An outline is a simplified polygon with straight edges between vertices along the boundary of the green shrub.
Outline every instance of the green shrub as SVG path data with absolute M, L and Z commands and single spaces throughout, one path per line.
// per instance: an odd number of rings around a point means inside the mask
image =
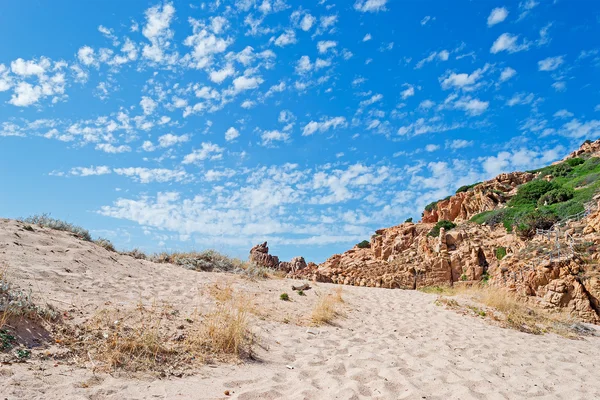
M 585 162 L 586 161 L 581 158 L 574 158 L 566 160 L 566 164 L 567 163 L 572 167 L 578 166 L 579 165 L 585 163 Z
M 486 211 L 476 215 L 471 218 L 471 221 L 480 224 L 485 224 L 491 227 L 493 227 L 498 224 L 503 222 L 508 210 L 506 209 L 498 209 L 496 210 Z
M 505 247 L 498 247 L 495 253 L 498 260 L 501 260 L 506 256 L 507 252 Z
M 167 253 L 161 253 L 152 257 L 152 261 L 160 263 L 170 263 L 182 266 L 187 269 L 198 271 L 209 271 L 234 272 L 243 266 L 243 262 L 237 259 L 233 259 L 213 250 L 206 250 L 201 252 L 177 253 L 179 252 Z
M 305 296 L 305 294 L 303 290 L 298 290 L 297 293 L 299 296 Z
M 467 279 L 468 279 L 466 274 L 463 273 L 460 278 L 462 282 L 463 281 L 467 281 Z
M 370 248 L 370 242 L 366 240 L 363 240 L 363 241 L 359 243 L 356 245 L 357 247 L 362 249 L 363 248 Z
M 283 293 L 281 294 L 280 295 L 280 300 L 285 301 L 289 301 L 289 297 L 287 293 Z
M 436 208 L 437 204 L 440 201 L 438 200 L 433 202 L 432 202 L 426 205 L 425 207 L 425 211 L 431 212 L 432 210 Z
M 43 214 L 39 215 L 34 215 L 27 218 L 23 220 L 23 222 L 62 231 L 70 232 L 74 234 L 78 237 L 84 240 L 88 241 L 92 241 L 92 238 L 88 230 L 70 223 L 57 219 L 50 217 L 50 214 Z
M 411 217 L 409 218 L 408 218 L 403 222 L 406 223 L 411 223 L 413 222 L 413 218 Z
M 537 202 L 538 206 L 550 205 L 552 204 L 564 202 L 573 198 L 574 196 L 574 190 L 570 188 L 563 187 L 558 189 L 554 189 L 548 192 L 541 196 Z
M 478 185 L 483 182 L 479 182 L 469 185 L 464 185 L 458 188 L 455 193 L 458 193 L 465 192 L 474 187 Z
M 509 206 L 517 206 L 536 205 L 539 198 L 551 190 L 558 189 L 560 186 L 553 182 L 549 182 L 544 180 L 535 180 L 519 186 L 517 194 L 509 201 Z
M 577 171 L 580 173 L 584 173 L 593 172 L 597 170 L 600 166 L 600 158 L 596 157 L 593 157 L 588 159 L 583 163 L 577 167 Z
M 517 220 L 517 233 L 523 238 L 530 238 L 534 236 L 537 229 L 550 229 L 558 219 L 556 215 L 550 209 L 538 209 L 526 213 Z
M 438 237 L 440 233 L 440 229 L 443 227 L 447 231 L 452 229 L 456 227 L 456 226 L 457 225 L 450 221 L 446 220 L 441 220 L 436 223 L 436 225 L 429 231 L 428 236 L 434 237 Z
M 575 215 L 584 211 L 585 209 L 582 203 L 576 200 L 571 200 L 563 203 L 557 204 L 553 207 L 550 207 L 553 211 L 556 216 L 561 220 L 571 216 Z

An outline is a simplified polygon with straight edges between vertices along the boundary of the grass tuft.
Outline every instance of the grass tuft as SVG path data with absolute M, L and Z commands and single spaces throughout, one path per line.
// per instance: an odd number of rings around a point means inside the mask
M 339 304 L 344 302 L 342 295 L 342 287 L 335 289 L 333 293 L 326 294 L 320 296 L 311 313 L 311 320 L 314 325 L 330 324 L 338 314 L 338 308 Z
M 35 215 L 28 217 L 22 221 L 29 224 L 34 224 L 39 226 L 57 230 L 70 232 L 74 234 L 78 237 L 84 240 L 88 241 L 92 241 L 92 238 L 88 230 L 76 225 L 57 219 L 50 217 L 50 214 L 46 214 Z

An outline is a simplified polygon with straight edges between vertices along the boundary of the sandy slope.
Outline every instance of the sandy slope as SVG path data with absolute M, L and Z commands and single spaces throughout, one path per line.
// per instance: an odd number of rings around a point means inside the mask
M 210 301 L 204 289 L 212 282 L 230 279 L 236 288 L 251 293 L 257 306 L 268 310 L 264 319 L 257 319 L 257 331 L 263 342 L 258 351 L 258 361 L 234 365 L 215 365 L 203 367 L 193 375 L 169 379 L 133 378 L 123 375 L 93 374 L 91 370 L 51 361 L 33 360 L 22 364 L 0 365 L 0 399 L 203 399 L 226 398 L 251 399 L 348 399 L 369 398 L 392 399 L 587 399 L 600 398 L 600 338 L 589 337 L 582 340 L 571 340 L 552 335 L 535 336 L 494 326 L 479 318 L 461 315 L 434 305 L 436 296 L 410 291 L 352 287 L 344 287 L 344 317 L 337 320 L 336 325 L 317 328 L 310 334 L 304 324 L 318 292 L 324 292 L 334 285 L 319 284 L 304 297 L 293 296 L 293 302 L 280 302 L 277 296 L 283 291 L 290 292 L 290 280 L 251 282 L 226 274 L 194 272 L 171 266 L 136 261 L 129 257 L 111 254 L 61 232 L 23 231 L 15 221 L 0 220 L 0 261 L 9 265 L 11 277 L 23 287 L 28 286 L 63 310 L 71 309 L 76 321 L 83 320 L 107 304 L 133 305 L 139 301 L 168 301 L 185 312 L 204 307 Z M 279 322 L 285 317 L 293 323 L 287 324 Z M 229 390 L 233 396 L 225 397 L 224 390 Z

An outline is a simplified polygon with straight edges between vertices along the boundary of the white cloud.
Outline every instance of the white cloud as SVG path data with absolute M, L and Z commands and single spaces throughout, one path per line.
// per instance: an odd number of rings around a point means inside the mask
M 442 50 L 438 52 L 433 52 L 429 54 L 430 55 L 421 60 L 415 65 L 415 69 L 419 69 L 423 67 L 426 63 L 433 62 L 434 60 L 447 61 L 449 58 L 449 52 L 446 50 Z
M 311 70 L 312 70 L 313 66 L 308 55 L 303 55 L 298 61 L 295 69 L 297 73 L 302 74 L 303 74 Z
M 438 145 L 433 144 L 429 144 L 425 146 L 425 150 L 428 152 L 433 152 L 440 149 L 440 146 Z
M 555 70 L 563 64 L 564 60 L 564 56 L 558 56 L 554 57 L 549 57 L 538 62 L 538 67 L 539 71 L 553 71 Z
M 308 14 L 305 14 L 300 23 L 300 26 L 303 31 L 309 31 L 316 21 L 316 18 L 312 16 L 313 15 L 306 13 Z
M 325 132 L 331 128 L 336 129 L 339 127 L 343 127 L 347 126 L 346 118 L 339 116 L 338 117 L 326 118 L 320 122 L 311 121 L 304 126 L 302 136 L 308 136 L 313 134 L 318 131 Z
M 532 93 L 527 94 L 527 93 L 522 92 L 520 93 L 515 93 L 512 98 L 508 100 L 506 104 L 510 107 L 512 107 L 516 105 L 524 105 L 531 104 L 535 99 L 535 95 Z
M 324 54 L 325 53 L 331 48 L 333 48 L 337 46 L 337 42 L 328 40 L 329 41 L 320 41 L 317 43 L 317 47 L 320 54 Z
M 115 146 L 109 143 L 102 143 L 96 145 L 96 150 L 100 150 L 107 153 L 117 154 L 118 153 L 130 152 L 131 150 L 130 146 L 125 145 Z
M 552 84 L 552 87 L 558 92 L 562 92 L 566 90 L 566 83 L 563 81 L 557 81 Z
M 192 23 L 193 29 L 193 35 L 187 37 L 184 41 L 184 45 L 193 48 L 190 54 L 191 58 L 189 62 L 190 66 L 197 69 L 204 69 L 212 64 L 215 55 L 225 52 L 233 40 L 229 38 L 225 39 L 219 37 L 202 26 L 196 23 Z
M 87 66 L 94 65 L 96 64 L 95 53 L 94 49 L 88 46 L 82 46 L 78 51 L 78 58 L 81 63 Z
M 233 127 L 229 127 L 225 133 L 225 137 L 226 141 L 232 141 L 236 139 L 236 138 L 240 136 L 239 131 Z
M 446 142 L 446 143 L 445 147 L 454 150 L 456 150 L 472 146 L 473 145 L 473 141 L 469 141 L 462 139 L 457 139 L 450 141 Z
M 194 150 L 183 158 L 182 164 L 190 164 L 197 163 L 208 159 L 213 160 L 221 159 L 223 154 L 224 150 L 223 148 L 217 145 L 210 142 L 203 142 L 200 149 L 196 149 Z
M 210 77 L 211 81 L 220 84 L 226 79 L 231 76 L 235 75 L 235 70 L 232 64 L 227 64 L 223 69 L 219 70 L 215 70 L 210 72 Z
M 42 88 L 39 86 L 33 86 L 25 81 L 18 83 L 10 100 L 9 99 L 9 103 L 16 106 L 25 107 L 32 105 L 38 102 L 42 95 Z
M 570 121 L 564 124 L 558 132 L 560 134 L 564 136 L 573 138 L 578 139 L 587 139 L 596 140 L 600 135 L 600 120 L 592 120 L 585 122 L 580 122 L 576 117 Z
M 154 62 L 160 63 L 166 60 L 165 56 L 165 52 L 170 44 L 170 40 L 173 36 L 173 32 L 169 28 L 172 20 L 175 13 L 175 9 L 171 3 L 165 3 L 162 7 L 159 5 L 154 6 L 146 10 L 146 24 L 142 30 L 142 34 L 150 41 L 150 45 L 146 44 L 143 48 L 142 53 L 144 57 Z M 173 63 L 173 60 L 168 61 Z
M 234 90 L 238 92 L 245 90 L 249 90 L 257 88 L 259 85 L 263 83 L 263 79 L 259 77 L 251 77 L 241 76 L 233 80 Z
M 495 8 L 493 9 L 488 17 L 487 22 L 488 27 L 490 27 L 499 23 L 503 22 L 507 17 L 509 13 L 507 9 L 504 7 L 498 7 L 500 8 Z
M 78 167 L 72 168 L 69 172 L 71 175 L 84 177 L 89 176 L 96 176 L 110 174 L 111 172 L 111 168 L 107 166 L 93 166 L 89 167 Z
M 565 109 L 561 109 L 553 114 L 554 117 L 557 118 L 569 118 L 574 116 L 574 114 Z
M 169 133 L 161 136 L 158 138 L 159 146 L 164 148 L 173 146 L 180 143 L 184 143 L 189 141 L 190 140 L 190 136 L 185 134 L 179 136 L 172 134 Z
M 368 33 L 363 37 L 362 42 L 365 42 L 371 40 L 372 38 L 371 34 Z
M 287 30 L 274 40 L 275 45 L 280 47 L 284 47 L 284 46 L 296 43 L 297 41 L 294 30 L 288 29 L 290 30 Z
M 127 168 L 116 168 L 112 170 L 117 174 L 129 177 L 144 184 L 154 182 L 163 183 L 173 181 L 180 182 L 191 178 L 189 176 L 184 170 L 174 170 L 158 168 L 159 169 L 152 169 L 140 167 L 131 167 Z
M 454 72 L 448 73 L 444 76 L 440 77 L 441 86 L 443 90 L 454 89 L 461 89 L 465 91 L 471 91 L 476 89 L 481 85 L 477 82 L 483 77 L 483 75 L 490 67 L 487 63 L 483 68 L 479 68 L 472 73 L 471 74 L 463 73 L 458 74 Z
M 42 57 L 39 62 L 39 63 L 33 60 L 28 60 L 26 61 L 21 58 L 11 62 L 11 69 L 14 74 L 21 76 L 28 77 L 34 75 L 41 76 L 45 74 L 47 69 L 50 68 L 51 64 L 50 60 Z
M 505 51 L 512 53 L 528 50 L 530 46 L 530 42 L 524 41 L 518 44 L 519 35 L 513 35 L 509 33 L 503 33 L 495 41 L 489 51 L 494 54 Z
M 424 109 L 429 109 L 436 105 L 435 104 L 434 102 L 428 99 L 426 99 L 419 104 L 419 108 Z
M 157 106 L 157 104 L 154 100 L 149 97 L 145 96 L 143 96 L 141 101 L 140 102 L 140 106 L 142 107 L 144 115 L 149 115 L 153 113 Z
M 503 69 L 500 76 L 500 82 L 504 82 L 510 79 L 516 75 L 518 73 L 513 68 L 507 67 Z
M 401 96 L 403 100 L 405 100 L 409 97 L 413 96 L 415 93 L 414 87 L 411 85 L 407 85 L 407 88 L 400 93 Z
M 420 24 L 423 26 L 430 22 L 431 21 L 435 21 L 436 17 L 432 17 L 428 15 L 427 14 L 420 22 Z
M 466 96 L 457 100 L 454 104 L 454 108 L 464 110 L 469 116 L 475 116 L 479 115 L 483 113 L 487 110 L 489 106 L 489 102 L 485 101 L 482 101 L 478 99 Z
M 250 100 L 246 100 L 242 102 L 241 107 L 245 109 L 249 109 L 255 106 L 255 102 Z
M 276 130 L 272 130 L 270 131 L 263 131 L 261 135 L 262 140 L 261 145 L 265 146 L 269 146 L 273 144 L 273 142 L 287 142 L 291 136 L 287 133 Z
M 354 9 L 361 12 L 373 12 L 386 11 L 386 6 L 387 0 L 357 0 L 354 5 Z

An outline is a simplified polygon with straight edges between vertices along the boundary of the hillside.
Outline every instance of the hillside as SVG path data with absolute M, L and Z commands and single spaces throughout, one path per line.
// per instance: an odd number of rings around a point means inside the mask
M 598 368 L 600 341 L 593 326 L 564 324 L 562 335 L 581 339 L 573 340 L 556 335 L 539 336 L 502 328 L 498 322 L 481 315 L 496 315 L 496 311 L 482 304 L 458 313 L 445 307 L 462 299 L 444 302 L 439 296 L 415 291 L 389 290 L 315 283 L 301 293 L 290 288 L 303 282 L 252 273 L 248 268 L 231 269 L 232 261 L 212 253 L 160 255 L 145 261 L 140 253 L 119 254 L 105 244 L 90 242 L 82 230 L 62 231 L 0 218 L 0 360 L 0 396 L 9 399 L 119 399 L 182 398 L 219 399 L 426 398 L 520 398 L 534 396 L 553 398 L 597 398 L 600 394 L 600 384 L 590 372 Z M 241 332 L 240 352 L 231 351 L 220 339 L 229 337 L 230 333 Z M 289 293 L 289 301 L 280 300 L 282 293 Z M 324 320 L 326 309 L 332 310 L 329 318 Z
M 368 243 L 360 244 L 342 254 L 336 254 L 320 265 L 311 265 L 291 275 L 320 281 L 359 286 L 416 289 L 434 286 L 470 285 L 478 281 L 510 290 L 544 307 L 565 309 L 583 320 L 596 323 L 600 322 L 600 281 L 597 246 L 600 242 L 600 213 L 595 199 L 600 187 L 600 140 L 593 142 L 588 141 L 562 161 L 538 170 L 502 174 L 491 180 L 459 188 L 456 194 L 428 205 L 423 212 L 421 221 L 417 223 L 407 222 L 393 227 L 377 230 Z

